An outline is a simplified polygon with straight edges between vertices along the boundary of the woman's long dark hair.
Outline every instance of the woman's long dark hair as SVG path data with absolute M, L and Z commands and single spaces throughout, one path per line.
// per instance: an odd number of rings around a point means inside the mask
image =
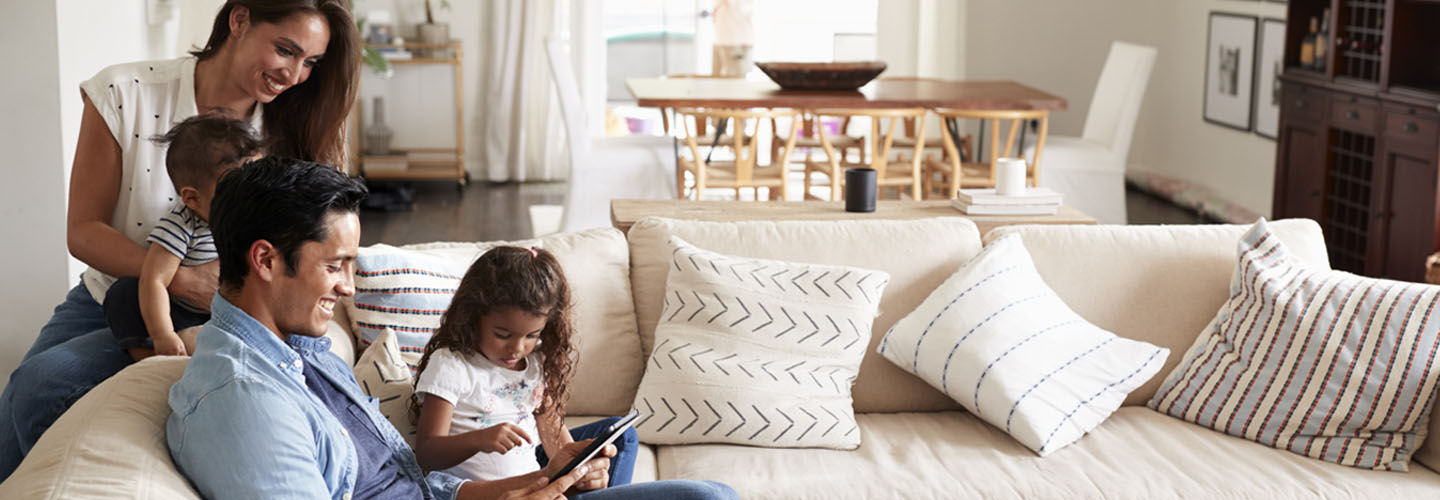
M 318 14 L 326 20 L 331 35 L 324 56 L 315 66 L 305 82 L 285 91 L 264 107 L 264 132 L 271 154 L 342 166 L 346 159 L 345 124 L 357 91 L 361 47 L 357 26 L 344 0 L 228 0 L 216 16 L 210 36 L 204 48 L 190 52 L 202 61 L 217 54 L 230 37 L 229 17 L 234 8 L 240 6 L 249 9 L 251 23 L 279 23 L 293 15 L 304 13 Z
M 473 263 L 462 279 L 448 308 L 442 316 L 438 329 L 427 345 L 416 373 L 423 373 L 433 352 L 444 347 L 463 357 L 480 356 L 481 317 L 503 307 L 510 307 L 548 318 L 535 351 L 543 356 L 542 369 L 545 388 L 542 403 L 535 413 L 539 415 L 552 411 L 562 412 L 569 395 L 569 383 L 575 361 L 572 335 L 570 290 L 562 269 L 553 254 L 543 249 L 502 246 L 487 251 Z M 420 403 L 417 395 L 411 399 L 411 420 L 418 421 Z

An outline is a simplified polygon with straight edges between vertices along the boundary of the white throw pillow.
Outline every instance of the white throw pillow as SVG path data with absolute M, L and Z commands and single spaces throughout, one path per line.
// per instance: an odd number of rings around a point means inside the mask
M 786 448 L 813 447 L 855 449 L 861 442 L 852 407 L 851 387 L 869 343 L 871 326 L 889 277 L 888 273 L 842 266 L 819 265 L 733 257 L 697 248 L 677 238 L 670 238 L 672 268 L 668 274 L 664 307 L 656 332 L 656 345 L 648 361 L 634 405 L 642 415 L 636 426 L 642 442 L 655 444 L 727 443 Z
M 1009 235 L 994 242 L 937 288 L 916 310 L 901 320 L 883 337 L 877 351 L 903 369 L 917 375 L 989 423 L 1043 456 L 1070 444 L 1101 423 L 1120 406 L 1128 393 L 1142 385 L 1159 370 L 1170 351 L 1147 343 L 1121 338 L 1084 320 L 1065 305 L 1041 279 L 1019 236 Z
M 413 449 L 416 431 L 409 417 L 411 397 L 414 385 L 411 369 L 402 355 L 394 331 L 381 331 L 374 342 L 365 350 L 354 367 L 354 373 L 357 381 L 365 394 L 379 399 L 380 411 L 400 433 Z

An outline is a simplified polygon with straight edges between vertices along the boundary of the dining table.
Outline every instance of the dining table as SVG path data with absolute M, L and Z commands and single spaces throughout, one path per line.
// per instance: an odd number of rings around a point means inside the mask
M 904 108 L 911 107 L 981 110 L 1034 110 L 1063 111 L 1067 109 L 1067 101 L 1063 98 L 1014 81 L 1002 80 L 950 80 L 931 78 L 879 78 L 856 90 L 839 91 L 785 90 L 769 80 L 734 78 L 661 78 L 628 78 L 625 85 L 640 107 L 673 108 L 696 107 L 725 108 L 789 108 L 807 110 L 831 108 L 848 109 Z

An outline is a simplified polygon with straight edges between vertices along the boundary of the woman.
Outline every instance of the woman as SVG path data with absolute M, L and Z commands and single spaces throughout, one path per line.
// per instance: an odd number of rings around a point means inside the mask
M 345 160 L 344 123 L 356 92 L 360 45 L 354 21 L 343 0 L 228 0 L 218 14 L 205 48 L 175 60 L 132 63 L 109 67 L 81 85 L 84 108 L 72 172 L 67 220 L 67 240 L 70 253 L 90 266 L 82 280 L 56 309 L 0 396 L 0 482 L 11 474 L 47 427 L 91 388 L 132 362 L 107 330 L 101 302 L 114 276 L 137 276 L 144 259 L 144 238 L 177 196 L 164 168 L 165 146 L 149 140 L 199 111 L 223 113 L 247 121 L 264 135 L 271 153 L 339 165 Z M 168 291 L 193 304 L 208 306 L 217 287 L 218 263 L 179 270 Z

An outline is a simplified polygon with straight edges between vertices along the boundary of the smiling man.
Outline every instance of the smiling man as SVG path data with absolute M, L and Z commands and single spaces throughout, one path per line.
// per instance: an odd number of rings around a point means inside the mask
M 220 287 L 211 304 L 212 317 L 199 334 L 196 349 L 181 379 L 171 388 L 166 440 L 177 467 L 205 498 L 323 499 L 402 498 L 413 499 L 558 498 L 578 482 L 604 484 L 613 447 L 555 482 L 549 482 L 589 441 L 582 441 L 563 447 L 545 470 L 481 484 L 437 472 L 424 474 L 399 432 L 380 414 L 375 400 L 363 394 L 348 365 L 329 351 L 330 341 L 323 336 L 339 300 L 353 294 L 353 273 L 360 231 L 357 207 L 367 193 L 363 184 L 326 165 L 270 156 L 230 172 L 219 181 L 211 208 L 211 225 L 220 264 Z M 721 484 L 693 481 L 663 481 L 589 492 L 587 498 L 734 498 L 734 492 Z

